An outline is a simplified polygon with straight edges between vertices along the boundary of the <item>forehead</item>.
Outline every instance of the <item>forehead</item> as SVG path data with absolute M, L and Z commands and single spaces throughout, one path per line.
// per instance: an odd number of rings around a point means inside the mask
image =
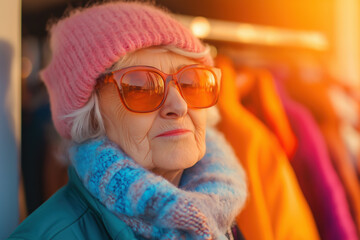
M 198 63 L 194 60 L 180 55 L 169 51 L 165 49 L 157 48 L 150 48 L 148 49 L 143 49 L 129 54 L 123 59 L 122 59 L 116 64 L 114 66 L 115 70 L 126 67 L 139 65 L 143 65 L 155 67 L 162 71 L 166 73 L 171 73 L 175 72 L 179 69 L 185 65 L 195 64 Z

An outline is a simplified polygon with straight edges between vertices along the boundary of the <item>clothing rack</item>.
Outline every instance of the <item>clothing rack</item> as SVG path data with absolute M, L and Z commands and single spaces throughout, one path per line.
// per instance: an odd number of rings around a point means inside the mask
M 293 30 L 275 27 L 266 26 L 219 20 L 202 17 L 197 17 L 177 14 L 173 16 L 188 28 L 198 37 L 202 39 L 249 44 L 270 46 L 289 47 L 299 47 L 322 52 L 328 50 L 329 46 L 329 42 L 327 38 L 323 33 L 315 31 L 309 31 Z

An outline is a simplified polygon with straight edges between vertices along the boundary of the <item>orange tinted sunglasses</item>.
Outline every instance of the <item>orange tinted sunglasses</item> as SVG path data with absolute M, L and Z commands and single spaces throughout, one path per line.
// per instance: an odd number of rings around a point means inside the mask
M 181 95 L 190 108 L 207 108 L 216 104 L 219 96 L 220 86 L 221 70 L 217 68 L 197 64 L 195 65 L 188 65 L 183 67 L 177 72 L 173 74 L 167 74 L 154 67 L 148 66 L 134 66 L 128 67 L 105 74 L 99 78 L 99 84 L 104 83 L 114 83 L 117 87 L 120 98 L 125 107 L 129 110 L 133 112 L 143 113 L 152 112 L 160 108 L 166 100 L 170 81 L 174 81 Z

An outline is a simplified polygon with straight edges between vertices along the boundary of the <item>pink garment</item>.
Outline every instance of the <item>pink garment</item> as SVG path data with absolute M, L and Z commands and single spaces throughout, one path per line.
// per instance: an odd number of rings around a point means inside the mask
M 352 220 L 345 194 L 343 187 L 331 163 L 323 137 L 314 120 L 308 111 L 301 105 L 289 98 L 278 81 L 277 88 L 285 110 L 288 116 L 289 121 L 298 140 L 298 148 L 291 162 L 305 197 L 313 213 L 322 240 L 353 240 L 357 239 L 357 235 L 355 225 Z

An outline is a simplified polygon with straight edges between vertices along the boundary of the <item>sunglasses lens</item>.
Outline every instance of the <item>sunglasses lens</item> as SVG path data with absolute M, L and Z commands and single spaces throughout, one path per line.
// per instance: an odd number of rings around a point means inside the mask
M 207 69 L 201 68 L 191 68 L 183 72 L 179 78 L 179 84 L 181 88 L 182 94 L 184 98 L 190 107 L 200 108 L 204 108 L 209 107 L 215 104 L 217 100 L 218 96 L 219 90 L 218 82 L 213 72 Z
M 151 111 L 155 109 L 159 106 L 163 99 L 165 91 L 164 82 L 159 74 L 154 72 L 148 71 L 137 70 L 126 73 L 122 78 L 121 83 L 122 92 L 124 101 L 126 106 L 130 109 L 136 112 L 147 112 Z

